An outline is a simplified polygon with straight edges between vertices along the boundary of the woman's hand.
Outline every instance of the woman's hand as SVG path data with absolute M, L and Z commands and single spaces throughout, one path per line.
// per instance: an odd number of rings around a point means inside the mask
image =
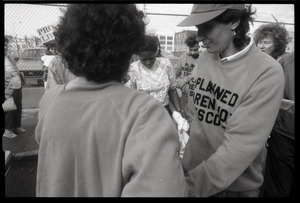
M 183 88 L 187 83 L 186 79 L 177 79 L 177 83 L 176 87 L 182 89 L 183 89 Z

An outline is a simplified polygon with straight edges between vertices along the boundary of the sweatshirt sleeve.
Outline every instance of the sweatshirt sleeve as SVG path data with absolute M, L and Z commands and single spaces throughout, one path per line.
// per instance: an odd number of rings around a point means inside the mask
M 37 142 L 37 144 L 40 144 L 42 131 L 43 129 L 44 118 L 48 108 L 55 98 L 56 96 L 57 98 L 58 90 L 56 89 L 60 88 L 57 86 L 53 88 L 50 89 L 52 90 L 47 90 L 42 97 L 39 103 L 38 122 L 35 129 L 35 138 Z
M 280 105 L 283 94 L 284 86 L 284 77 L 282 69 L 275 65 L 262 73 L 252 85 L 244 97 L 242 102 L 232 114 L 229 120 L 224 134 L 225 138 L 224 142 L 220 145 L 214 154 L 193 169 L 189 171 L 187 181 L 189 188 L 189 195 L 196 196 L 200 196 L 204 197 L 213 195 L 226 189 L 252 164 L 264 147 L 275 121 Z M 244 179 L 238 181 L 247 181 L 247 186 L 251 185 L 251 178 L 249 180 Z M 261 174 L 256 173 L 256 177 L 251 177 L 259 180 Z M 252 166 L 256 168 L 261 166 Z
M 170 197 L 187 196 L 187 187 L 182 167 L 177 155 L 179 145 L 177 131 L 175 125 L 165 109 L 160 104 L 152 100 L 149 102 L 145 102 L 136 115 L 130 116 L 129 120 L 134 123 L 130 128 L 130 132 L 127 139 L 125 146 L 122 165 L 123 180 L 124 188 L 123 186 L 122 197 L 128 197 L 136 196 L 145 197 Z

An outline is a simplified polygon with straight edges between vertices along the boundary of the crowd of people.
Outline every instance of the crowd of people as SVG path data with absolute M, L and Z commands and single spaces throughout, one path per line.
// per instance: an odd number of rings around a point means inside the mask
M 295 190 L 294 71 L 294 52 L 285 54 L 289 36 L 287 30 L 279 23 L 264 24 L 257 29 L 251 38 L 248 33 L 256 11 L 251 5 L 239 4 L 194 4 L 190 15 L 181 22 L 177 26 L 196 26 L 198 31 L 187 36 L 185 42 L 187 50 L 173 67 L 169 59 L 162 55 L 158 38 L 145 33 L 144 13 L 131 4 L 70 4 L 58 25 L 55 35 L 55 52 L 50 57 L 44 57 L 46 90 L 39 104 L 39 113 L 35 136 L 39 146 L 36 186 L 36 197 L 241 197 L 284 197 L 295 196 Z M 6 54 L 5 59 L 5 88 L 13 77 L 17 78 L 10 94 L 17 102 L 22 100 L 22 84 L 20 74 Z M 178 124 L 174 120 L 174 113 L 178 113 L 189 123 L 188 138 L 183 157 L 179 157 Z M 10 122 L 13 116 L 20 118 L 22 107 L 20 103 L 17 111 L 5 112 L 5 136 L 10 138 L 23 131 L 20 121 Z

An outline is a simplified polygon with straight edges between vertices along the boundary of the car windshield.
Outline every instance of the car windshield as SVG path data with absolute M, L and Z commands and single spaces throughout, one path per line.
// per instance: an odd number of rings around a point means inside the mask
M 21 58 L 29 59 L 33 59 L 40 60 L 43 55 L 44 55 L 45 51 L 44 49 L 27 49 L 29 50 L 25 50 L 22 55 Z

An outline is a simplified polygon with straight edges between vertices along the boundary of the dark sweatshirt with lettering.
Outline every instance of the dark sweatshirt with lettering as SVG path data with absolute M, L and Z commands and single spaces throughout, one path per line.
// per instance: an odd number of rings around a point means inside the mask
M 189 142 L 187 144 L 183 161 L 183 167 L 188 172 L 187 181 L 189 188 L 189 194 L 193 196 L 210 196 L 225 190 L 240 192 L 238 191 L 258 190 L 263 181 L 263 159 L 262 152 L 275 121 L 277 114 L 279 110 L 284 88 L 284 76 L 282 68 L 278 62 L 268 55 L 259 50 L 252 42 L 245 49 L 232 57 L 228 60 L 221 60 L 218 54 L 211 54 L 206 51 L 202 53 L 198 64 L 192 74 L 192 79 L 189 86 L 189 101 L 188 106 L 189 110 L 193 112 L 193 120 L 191 125 Z

